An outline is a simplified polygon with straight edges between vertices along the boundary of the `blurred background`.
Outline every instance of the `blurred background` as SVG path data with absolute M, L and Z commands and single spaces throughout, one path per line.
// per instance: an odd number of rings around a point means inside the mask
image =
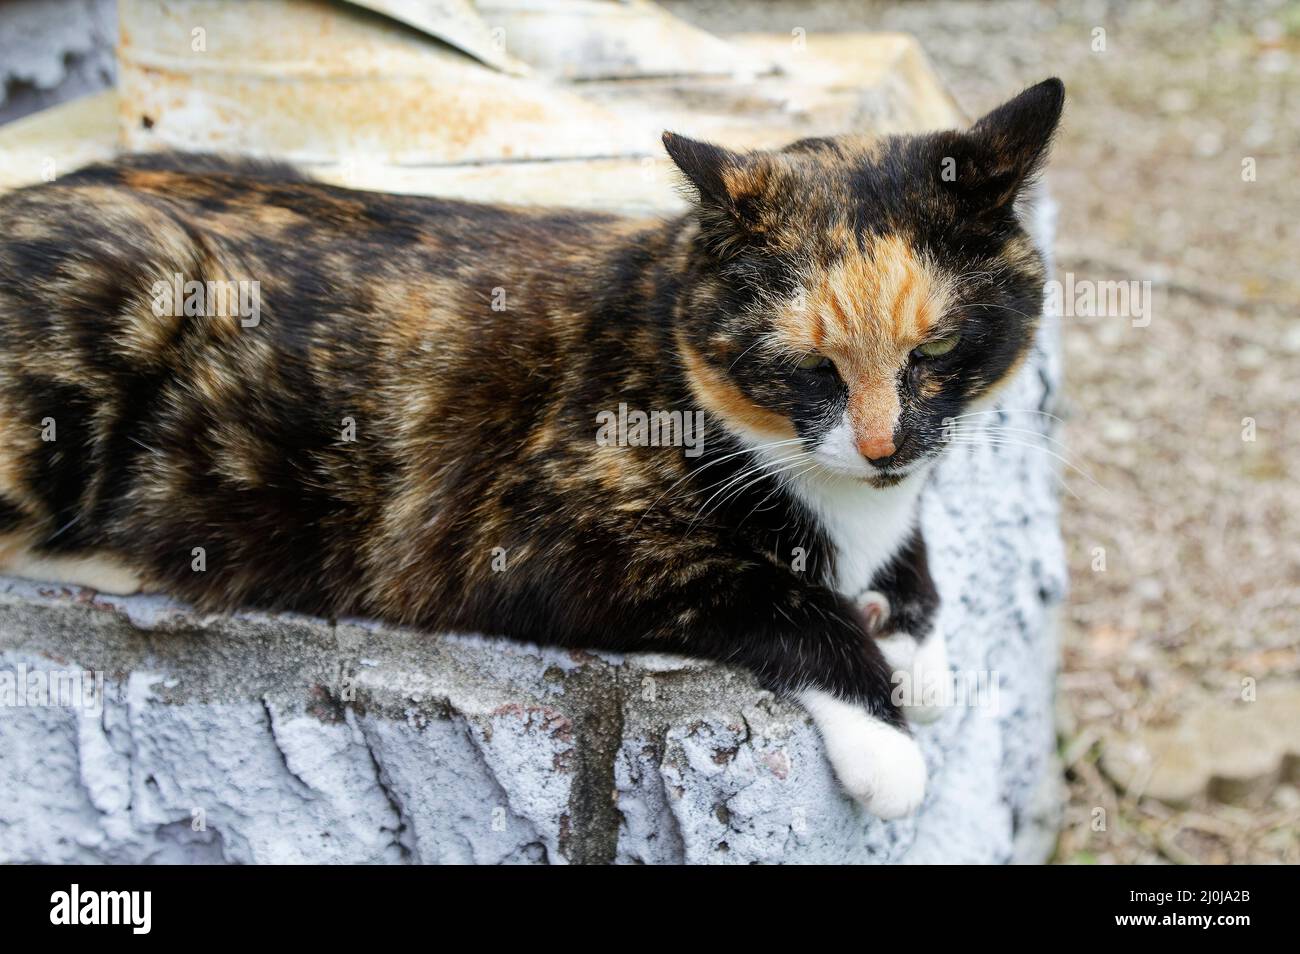
M 914 36 L 958 106 L 974 117 L 1046 75 L 1064 78 L 1070 101 L 1047 181 L 1059 205 L 1058 272 L 1082 282 L 1150 282 L 1150 322 L 1116 318 L 1062 318 L 1067 394 L 1061 479 L 1072 591 L 1063 617 L 1058 726 L 1067 804 L 1054 860 L 1066 863 L 1300 862 L 1300 496 L 1296 409 L 1300 380 L 1300 188 L 1300 3 L 812 2 L 663 2 L 662 8 L 707 31 L 819 36 L 854 31 L 901 31 Z M 116 8 L 113 2 L 0 0 L 0 123 L 115 83 Z M 603 146 L 593 141 L 584 152 L 598 161 Z

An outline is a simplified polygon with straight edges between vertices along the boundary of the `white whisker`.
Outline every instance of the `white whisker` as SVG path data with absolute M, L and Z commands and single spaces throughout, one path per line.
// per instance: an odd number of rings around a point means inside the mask
M 687 529 L 688 534 L 697 523 L 711 512 L 717 510 L 733 497 L 737 496 L 750 486 L 766 478 L 772 477 L 801 465 L 813 456 L 810 452 L 787 459 L 763 462 L 756 466 L 740 472 L 725 486 L 710 497 L 698 510 Z M 748 480 L 741 486 L 728 494 L 729 490 L 742 480 Z M 720 501 L 710 509 L 710 505 L 716 498 L 725 494 Z
M 711 460 L 699 467 L 691 470 L 674 482 L 649 505 L 638 520 L 634 530 L 638 529 L 645 516 L 679 485 L 712 466 L 741 455 L 778 447 L 802 443 L 802 439 L 797 437 L 767 443 L 741 449 Z
M 945 440 L 944 443 L 953 444 L 1007 446 L 1037 450 L 1047 454 L 1079 474 L 1101 490 L 1106 490 L 1093 476 L 1078 465 L 1048 448 L 1036 443 L 1007 438 L 999 439 L 983 434 L 972 433 Z

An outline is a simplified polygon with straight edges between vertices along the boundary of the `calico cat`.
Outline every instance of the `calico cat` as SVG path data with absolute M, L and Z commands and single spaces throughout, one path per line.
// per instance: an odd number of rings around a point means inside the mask
M 1040 310 L 1045 264 L 1017 217 L 1017 198 L 1041 166 L 1061 113 L 1064 89 L 1054 78 L 1029 89 L 964 130 L 912 136 L 803 139 L 781 150 L 740 153 L 666 133 L 663 140 L 694 202 L 688 215 L 653 222 L 582 211 L 516 208 L 330 188 L 282 165 L 179 155 L 130 156 L 0 198 L 0 570 L 114 591 L 162 590 L 209 610 L 249 606 L 384 619 L 432 630 L 473 631 L 572 647 L 676 653 L 748 667 L 766 687 L 801 701 L 815 719 L 842 784 L 874 814 L 894 818 L 915 809 L 925 791 L 925 763 L 890 692 L 899 665 L 946 673 L 942 635 L 931 630 L 938 601 L 917 522 L 917 496 L 943 443 L 944 422 L 991 394 L 1027 354 Z M 668 429 L 658 446 L 620 428 L 641 413 Z

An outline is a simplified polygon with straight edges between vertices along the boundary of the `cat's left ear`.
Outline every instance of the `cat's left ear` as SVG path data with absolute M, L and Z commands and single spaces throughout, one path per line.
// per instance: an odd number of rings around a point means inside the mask
M 1045 160 L 1061 117 L 1065 95 L 1064 84 L 1058 78 L 1051 78 L 1029 88 L 981 118 L 962 137 L 970 148 L 970 164 L 963 171 L 969 176 L 965 185 L 978 196 L 980 204 L 987 209 L 999 208 L 1014 200 L 1023 187 L 1036 175 Z

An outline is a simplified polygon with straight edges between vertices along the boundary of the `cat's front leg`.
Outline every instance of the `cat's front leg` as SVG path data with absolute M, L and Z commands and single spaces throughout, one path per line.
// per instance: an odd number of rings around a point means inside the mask
M 755 673 L 766 687 L 805 706 L 825 742 L 825 752 L 843 788 L 869 811 L 886 820 L 910 815 L 920 804 L 926 789 L 925 760 L 891 697 L 890 667 L 849 601 L 823 587 L 811 585 L 774 565 L 751 565 L 742 573 L 730 576 L 723 592 L 712 594 L 711 611 L 703 619 L 698 611 L 699 594 L 682 593 L 679 598 L 692 604 L 690 632 L 675 629 L 683 653 L 744 665 Z
M 936 625 L 939 603 L 937 591 L 929 570 L 925 541 L 919 530 L 914 530 L 907 543 L 873 581 L 873 589 L 858 597 L 859 610 L 893 672 L 895 698 L 911 721 L 932 722 L 943 713 L 952 679 L 944 635 Z
M 806 641 L 783 644 L 805 687 L 793 695 L 810 714 L 822 738 L 828 758 L 842 787 L 871 813 L 887 820 L 909 816 L 919 807 L 926 791 L 927 771 L 923 755 L 887 694 L 889 665 L 877 646 L 869 639 L 855 633 L 840 645 L 841 633 L 816 626 L 802 631 Z M 860 676 L 847 676 L 855 667 L 864 670 Z M 862 655 L 862 662 L 852 661 L 858 650 Z
M 842 786 L 871 813 L 885 820 L 907 817 L 918 808 L 925 794 L 927 771 L 923 756 L 914 739 L 903 729 L 873 716 L 861 706 L 820 689 L 806 689 L 798 695 L 799 701 L 812 717 L 823 740 L 828 758 Z

